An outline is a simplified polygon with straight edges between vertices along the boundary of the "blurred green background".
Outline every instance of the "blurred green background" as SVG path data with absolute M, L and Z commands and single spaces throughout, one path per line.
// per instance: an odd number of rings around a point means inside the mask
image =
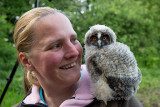
M 127 44 L 133 52 L 137 60 L 138 65 L 142 72 L 142 81 L 140 87 L 136 96 L 142 103 L 146 107 L 160 107 L 160 101 L 159 103 L 160 95 L 160 59 L 160 0 L 54 0 L 50 2 L 47 0 L 39 0 L 39 6 L 49 6 L 63 11 L 70 19 L 72 23 L 74 28 L 78 35 L 78 39 L 84 47 L 83 39 L 86 32 L 90 26 L 97 24 L 103 24 L 108 26 L 113 29 L 117 36 L 117 41 Z M 0 3 L 0 96 L 7 82 L 6 80 L 9 76 L 15 63 L 17 58 L 15 49 L 12 38 L 13 34 L 14 26 L 18 18 L 25 12 L 30 9 L 34 7 L 35 0 L 1 0 Z M 1 107 L 9 107 L 19 102 L 23 99 L 24 95 L 23 88 L 23 69 L 20 65 L 15 76 L 2 102 Z

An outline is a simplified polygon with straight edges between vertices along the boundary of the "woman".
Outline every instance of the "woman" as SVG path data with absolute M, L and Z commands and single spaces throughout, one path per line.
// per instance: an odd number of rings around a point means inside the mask
M 14 40 L 18 55 L 21 62 L 24 67 L 24 84 L 25 92 L 28 93 L 21 103 L 14 106 L 19 107 L 29 107 L 27 106 L 37 107 L 85 107 L 83 106 L 90 107 L 98 107 L 103 104 L 95 99 L 92 95 L 90 83 L 90 78 L 86 70 L 85 64 L 81 66 L 82 54 L 82 47 L 77 38 L 76 32 L 75 32 L 69 19 L 61 12 L 55 9 L 47 7 L 38 7 L 40 8 L 35 8 L 29 11 L 22 15 L 16 24 L 14 32 Z M 137 107 L 141 105 L 137 99 L 134 97 L 127 101 L 110 101 L 107 106 L 122 103 L 122 105 L 128 106 L 133 107 L 131 106 Z

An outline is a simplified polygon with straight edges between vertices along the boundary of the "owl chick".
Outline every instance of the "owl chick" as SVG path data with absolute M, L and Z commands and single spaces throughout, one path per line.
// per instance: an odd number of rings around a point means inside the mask
M 84 42 L 85 44 L 85 61 L 87 68 L 87 69 L 91 76 L 91 79 L 93 83 L 93 93 L 96 98 L 103 101 L 107 104 L 107 101 L 112 100 L 119 100 L 123 99 L 127 100 L 133 96 L 136 93 L 139 86 L 138 86 L 141 81 L 141 73 L 137 65 L 136 59 L 128 46 L 119 42 L 116 42 L 116 36 L 114 32 L 108 27 L 104 25 L 96 25 L 91 27 L 87 33 L 86 33 Z

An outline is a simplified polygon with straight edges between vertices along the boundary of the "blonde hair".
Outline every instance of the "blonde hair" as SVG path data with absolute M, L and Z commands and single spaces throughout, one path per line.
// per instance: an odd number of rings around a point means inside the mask
M 37 7 L 39 8 L 35 8 L 28 11 L 21 16 L 17 22 L 14 29 L 14 35 L 13 35 L 15 46 L 17 50 L 17 56 L 19 52 L 23 52 L 27 54 L 31 51 L 34 41 L 34 31 L 33 26 L 37 20 L 47 15 L 52 14 L 59 12 L 62 13 L 61 11 L 48 7 Z M 33 84 L 35 85 L 39 85 L 38 81 L 33 72 L 31 72 L 24 68 L 24 79 L 23 84 L 24 82 L 24 88 L 25 94 L 28 93 L 28 92 Z

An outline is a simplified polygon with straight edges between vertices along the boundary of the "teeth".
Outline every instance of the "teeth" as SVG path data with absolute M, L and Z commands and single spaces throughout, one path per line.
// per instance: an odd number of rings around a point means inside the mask
M 71 64 L 64 67 L 61 68 L 63 69 L 67 69 L 74 66 L 75 65 L 77 64 L 75 62 Z

